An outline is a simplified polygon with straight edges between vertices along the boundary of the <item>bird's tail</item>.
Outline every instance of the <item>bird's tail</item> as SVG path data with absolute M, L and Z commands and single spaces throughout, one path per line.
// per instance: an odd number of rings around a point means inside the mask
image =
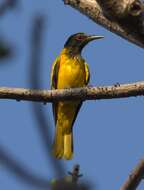
M 53 150 L 53 154 L 57 159 L 61 159 L 63 158 L 67 160 L 68 160 L 72 159 L 73 155 L 73 138 L 72 131 L 68 133 L 63 133 L 62 127 L 58 126 L 56 126 L 55 139 L 54 138 Z
M 73 139 L 72 130 L 70 133 L 66 134 L 64 134 L 64 151 L 63 158 L 67 160 L 68 160 L 72 159 L 73 155 Z
M 64 151 L 64 135 L 62 129 L 62 127 L 56 126 L 55 135 L 55 137 L 53 145 L 53 154 L 57 159 L 61 159 L 63 157 Z

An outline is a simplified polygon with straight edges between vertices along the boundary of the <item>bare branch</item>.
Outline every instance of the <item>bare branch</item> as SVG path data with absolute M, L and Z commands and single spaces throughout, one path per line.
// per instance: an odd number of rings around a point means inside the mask
M 87 16 L 95 22 L 101 25 L 111 31 L 133 43 L 136 44 L 141 47 L 144 48 L 144 7 L 143 3 L 138 0 L 106 0 L 108 1 L 102 0 L 64 0 L 64 3 L 69 5 L 76 9 L 82 13 Z
M 10 172 L 20 179 L 24 182 L 30 185 L 32 185 L 36 188 L 37 187 L 38 189 L 38 187 L 42 189 L 47 189 L 51 186 L 50 185 L 49 179 L 45 179 L 42 177 L 38 175 L 37 175 L 28 168 L 27 167 L 27 166 L 21 163 L 10 154 L 8 150 L 7 152 L 0 144 L 0 161 L 1 165 L 7 169 Z
M 130 175 L 124 184 L 120 189 L 121 190 L 136 190 L 142 179 L 143 181 L 144 177 L 144 160 L 141 160 L 139 163 Z
M 76 164 L 76 166 L 75 164 L 71 173 L 69 170 L 68 174 L 71 176 L 71 181 L 76 184 L 78 182 L 79 178 L 83 176 L 83 174 L 79 174 L 80 169 L 80 165 Z
M 143 3 L 139 0 L 106 0 L 108 1 L 102 0 L 97 0 L 97 1 L 100 5 L 103 11 L 110 16 L 120 18 L 126 18 L 126 17 L 131 15 L 132 16 L 139 16 L 143 11 Z
M 22 100 L 33 101 L 42 102 L 46 103 L 47 102 L 51 102 L 61 100 L 77 100 L 79 99 L 84 101 L 85 100 L 94 100 L 107 99 L 120 98 L 124 98 L 138 96 L 144 95 L 144 81 L 140 81 L 142 82 L 138 82 L 129 84 L 125 84 L 119 85 L 121 84 L 116 84 L 112 86 L 104 86 L 94 87 L 74 88 L 70 89 L 50 90 L 37 90 L 29 89 L 17 88 L 13 88 L 1 87 L 0 90 L 0 99 L 14 99 L 18 101 Z

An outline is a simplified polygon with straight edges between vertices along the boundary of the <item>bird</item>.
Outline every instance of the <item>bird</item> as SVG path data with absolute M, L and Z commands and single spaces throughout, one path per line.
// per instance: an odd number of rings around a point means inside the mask
M 90 78 L 90 73 L 88 65 L 82 56 L 81 53 L 83 49 L 90 41 L 100 39 L 104 36 L 93 35 L 89 35 L 82 32 L 74 34 L 69 37 L 64 45 L 64 47 L 57 58 L 55 60 L 52 66 L 51 75 L 51 90 L 58 89 L 66 89 L 83 87 L 87 86 Z M 71 160 L 73 157 L 73 126 L 77 116 L 82 104 L 82 100 L 70 100 L 68 101 L 53 101 L 52 104 L 53 112 L 55 123 L 55 133 L 53 145 L 52 150 L 53 154 L 56 159 L 60 159 Z

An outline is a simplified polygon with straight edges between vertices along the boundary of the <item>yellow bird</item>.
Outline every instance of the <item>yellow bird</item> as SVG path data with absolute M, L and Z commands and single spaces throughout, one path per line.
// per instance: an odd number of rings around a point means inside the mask
M 88 35 L 84 33 L 76 33 L 68 38 L 59 56 L 58 56 L 53 64 L 51 74 L 51 89 L 61 89 L 83 87 L 87 85 L 89 81 L 90 75 L 88 65 L 82 57 L 81 52 L 85 45 L 90 41 L 103 38 L 103 36 L 89 35 Z M 76 101 L 63 101 L 53 102 L 53 111 L 55 122 L 56 127 L 55 136 L 53 147 L 53 152 L 54 156 L 58 159 L 68 159 L 66 160 L 72 159 L 73 153 L 73 140 L 72 129 L 79 110 L 82 104 L 82 101 L 77 100 L 79 101 L 74 100 Z

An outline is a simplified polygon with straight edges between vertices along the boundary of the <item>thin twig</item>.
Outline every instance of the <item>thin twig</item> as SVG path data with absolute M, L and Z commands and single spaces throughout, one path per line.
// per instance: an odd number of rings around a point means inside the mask
M 62 100 L 79 100 L 79 99 L 83 101 L 86 100 L 95 100 L 106 99 L 123 98 L 139 96 L 144 95 L 144 81 L 140 81 L 142 82 L 138 82 L 129 84 L 116 84 L 112 86 L 104 86 L 94 87 L 74 88 L 69 89 L 51 90 L 38 90 L 19 88 L 13 88 L 1 87 L 0 90 L 0 99 L 14 99 L 18 101 L 23 100 L 41 102 L 45 103 L 50 102 Z
M 144 177 L 144 160 L 141 160 L 134 170 L 133 171 L 129 176 L 125 183 L 124 184 L 120 189 L 121 190 L 136 190 L 142 179 L 143 181 Z
M 0 6 L 0 16 L 4 14 L 5 13 L 7 13 L 5 12 L 11 8 L 17 7 L 15 6 L 18 4 L 18 0 L 4 0 L 4 1 Z
M 73 169 L 71 173 L 69 170 L 68 174 L 71 176 L 72 180 L 72 183 L 77 183 L 79 179 L 79 178 L 83 176 L 83 174 L 79 174 L 80 170 L 80 166 L 77 164 L 73 166 Z

